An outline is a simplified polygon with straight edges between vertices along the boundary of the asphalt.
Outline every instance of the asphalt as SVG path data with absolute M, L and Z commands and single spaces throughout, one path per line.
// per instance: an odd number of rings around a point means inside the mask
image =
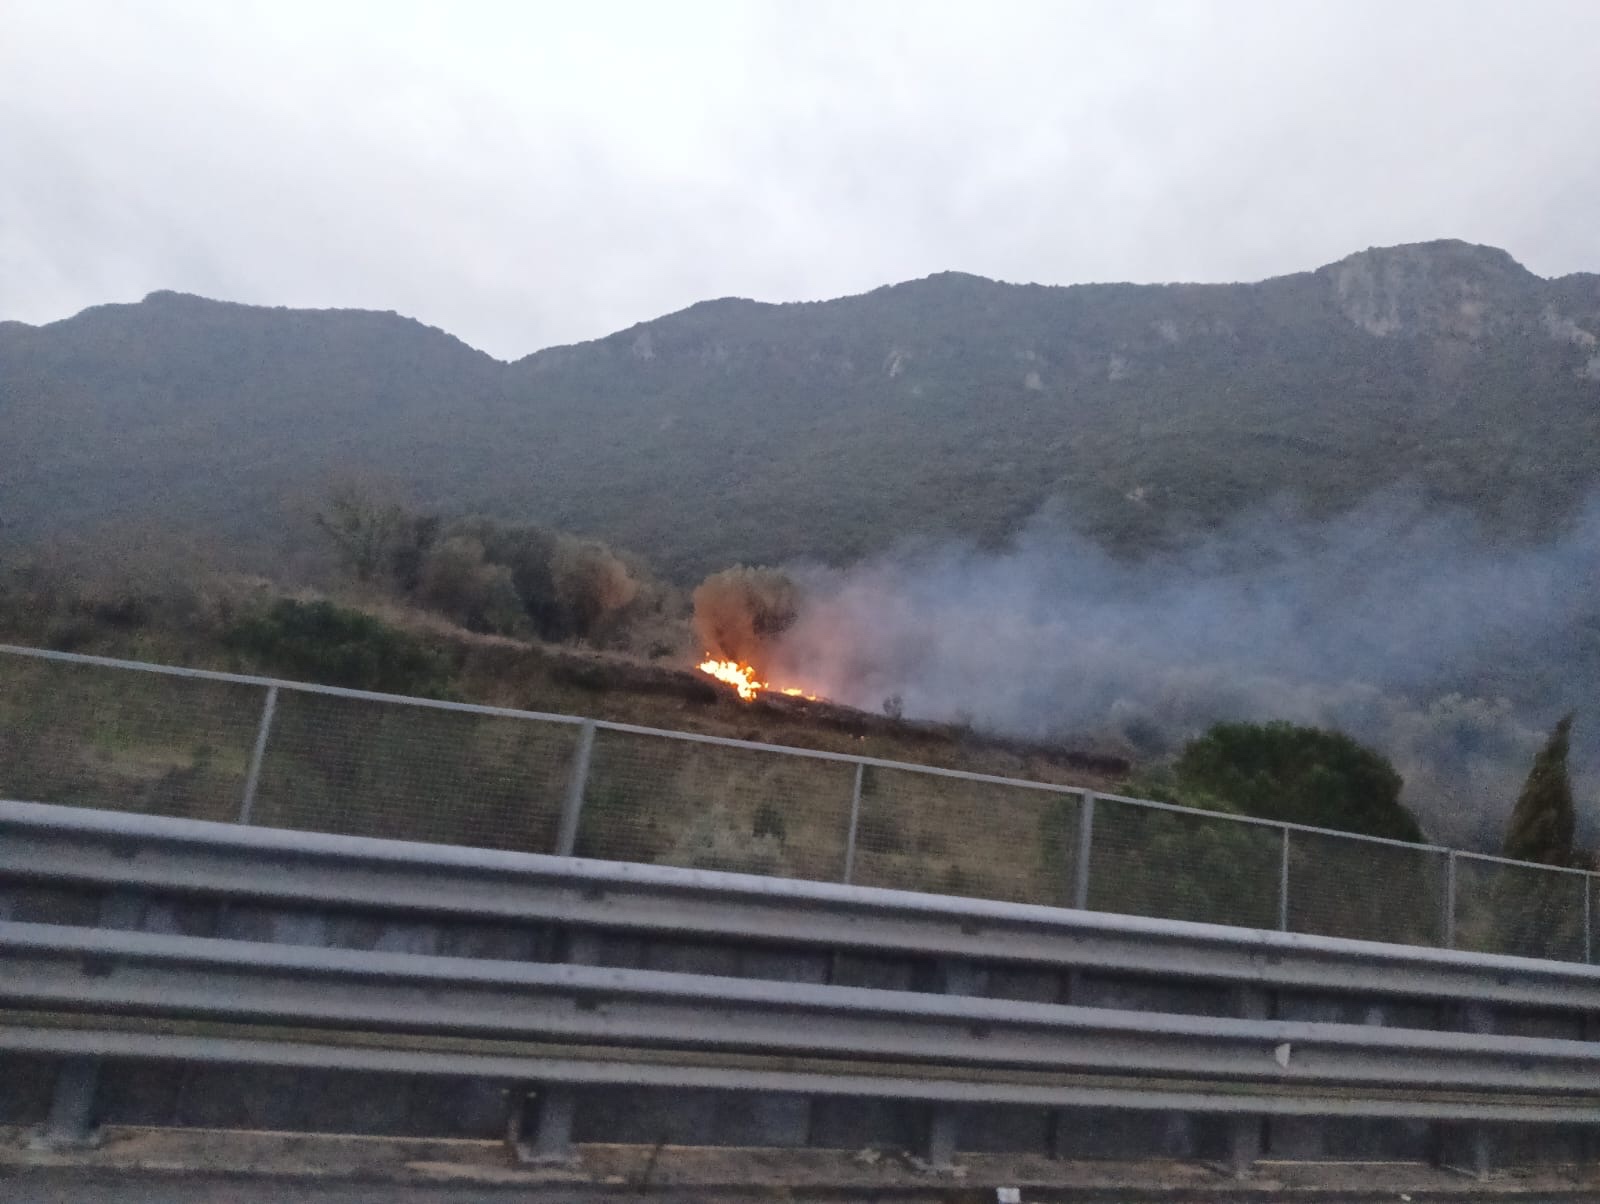
M 926 1193 L 870 1190 L 774 1193 L 757 1189 L 748 1196 L 722 1189 L 709 1194 L 702 1189 L 641 1191 L 629 1186 L 432 1185 L 337 1183 L 190 1173 L 174 1176 L 157 1173 L 110 1173 L 64 1168 L 0 1169 L 0 1200 L 7 1204 L 510 1204 L 642 1204 L 732 1204 L 803 1200 L 810 1204 L 936 1204 L 976 1204 L 997 1198 L 994 1189 L 961 1188 Z M 1481 1188 L 1460 1194 L 1425 1191 L 1414 1197 L 1403 1192 L 1364 1190 L 1348 1196 L 1313 1194 L 1317 1204 L 1371 1204 L 1376 1200 L 1426 1201 L 1430 1204 L 1483 1204 L 1484 1199 L 1515 1199 L 1531 1204 L 1557 1200 L 1595 1200 L 1595 1193 L 1520 1191 L 1484 1193 Z M 1227 1196 L 1155 1193 L 1135 1190 L 1126 1198 L 1131 1201 L 1159 1199 L 1176 1204 L 1189 1200 L 1217 1203 Z M 1097 1191 L 1090 1197 L 1047 1191 L 1038 1194 L 1024 1189 L 1022 1200 L 1059 1202 L 1082 1198 L 1116 1204 L 1116 1196 Z M 1288 1190 L 1284 1195 L 1249 1193 L 1251 1204 L 1301 1204 L 1309 1198 L 1303 1190 Z

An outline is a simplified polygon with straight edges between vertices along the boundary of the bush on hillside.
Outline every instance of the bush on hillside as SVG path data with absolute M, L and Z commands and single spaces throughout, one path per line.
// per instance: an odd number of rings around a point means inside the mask
M 702 647 L 715 655 L 747 663 L 758 659 L 766 641 L 784 631 L 798 617 L 799 589 L 789 577 L 778 570 L 739 566 L 709 575 L 693 593 L 693 624 Z
M 441 658 L 413 636 L 364 613 L 323 601 L 304 602 L 281 598 L 264 613 L 236 622 L 224 635 L 224 645 L 254 659 L 269 670 L 293 678 L 343 687 L 434 697 L 443 691 L 446 668 Z
M 422 604 L 438 611 L 470 630 L 500 634 L 513 634 L 526 625 L 524 610 L 509 567 L 486 562 L 483 545 L 471 536 L 457 535 L 441 541 L 428 552 L 422 562 L 414 595 Z
M 1403 779 L 1386 758 L 1342 733 L 1278 721 L 1264 724 L 1220 723 L 1186 746 L 1173 769 L 1180 796 L 1210 796 L 1228 802 L 1247 815 L 1414 842 L 1425 839 L 1415 819 L 1399 800 Z

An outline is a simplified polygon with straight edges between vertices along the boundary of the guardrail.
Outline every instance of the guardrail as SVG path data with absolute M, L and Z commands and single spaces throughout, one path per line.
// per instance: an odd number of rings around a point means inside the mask
M 573 927 L 1090 970 L 1274 989 L 1326 990 L 1386 996 L 1600 1013 L 1600 966 L 1481 954 L 750 875 L 268 829 L 0 800 L 0 877 L 180 896 L 376 911 L 393 915 L 556 924 Z
M 526 964 L 286 946 L 0 922 L 0 950 L 9 965 L 0 996 L 6 1005 L 90 1016 L 105 1012 L 187 1021 L 269 1022 L 319 1030 L 320 1044 L 340 1044 L 337 1029 L 377 1034 L 402 1051 L 411 1033 L 585 1043 L 610 1047 L 587 1081 L 638 1085 L 638 1063 L 655 1051 L 790 1054 L 901 1063 L 900 1076 L 876 1075 L 874 1094 L 896 1096 L 908 1062 L 927 1080 L 949 1080 L 965 1066 L 985 1072 L 959 1098 L 1005 1101 L 1015 1070 L 1164 1075 L 1124 1106 L 1168 1109 L 1173 1078 L 1232 1083 L 1236 1089 L 1190 1105 L 1193 1111 L 1241 1111 L 1238 1087 L 1261 1112 L 1312 1115 L 1383 1106 L 1387 1115 L 1555 1122 L 1594 1120 L 1600 1107 L 1600 1046 L 1588 1042 L 1388 1029 L 1362 1025 L 1243 1020 L 583 966 Z M 754 1065 L 728 1083 L 745 1090 L 779 1090 L 768 1066 Z M 550 1079 L 535 1051 L 523 1051 L 529 1077 Z M 162 1055 L 162 1041 L 152 1034 L 142 1053 Z M 36 1034 L 27 1047 L 50 1047 Z M 1072 1102 L 1034 1093 L 1041 1102 Z
M 1305 933 L 1582 962 L 1592 961 L 1594 874 L 1451 850 L 1190 809 L 1079 788 L 608 722 L 0 645 L 0 795 L 264 826 L 752 873 Z
M 1234 1115 L 1246 1134 L 1264 1116 L 1388 1116 L 1465 1122 L 1600 1123 L 1600 1042 L 1492 1033 L 1492 1008 L 1600 1014 L 1600 969 L 1579 965 L 715 872 L 302 833 L 5 801 L 0 804 L 0 893 L 38 884 L 125 904 L 130 895 L 237 906 L 269 905 L 408 923 L 479 921 L 701 939 L 754 948 L 855 949 L 927 956 L 945 967 L 943 993 L 588 965 L 307 946 L 0 918 L 0 1049 L 70 1056 L 57 1108 L 64 1133 L 87 1124 L 84 1059 L 108 1056 L 483 1076 L 523 1083 L 695 1086 L 934 1101 L 1177 1110 Z M 1240 992 L 1237 1018 L 988 998 L 977 970 L 1007 963 L 1225 985 Z M 1471 1031 L 1267 1019 L 1269 992 L 1296 990 L 1451 1004 Z M 572 1111 L 556 1088 L 556 1116 L 544 1116 L 540 1149 L 562 1148 Z M 946 1161 L 955 1144 L 953 1113 L 941 1113 L 929 1151 Z

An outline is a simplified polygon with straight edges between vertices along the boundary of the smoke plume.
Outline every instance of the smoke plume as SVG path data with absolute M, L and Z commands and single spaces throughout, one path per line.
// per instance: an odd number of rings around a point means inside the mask
M 1218 719 L 1281 719 L 1340 728 L 1384 751 L 1407 779 L 1405 799 L 1438 841 L 1492 847 L 1548 724 L 1568 708 L 1579 710 L 1575 760 L 1581 805 L 1600 756 L 1600 714 L 1587 714 L 1600 664 L 1600 499 L 1537 547 L 1500 542 L 1464 513 L 1443 513 L 1412 495 L 1390 492 L 1337 519 L 1313 521 L 1279 505 L 1175 552 L 1136 560 L 1117 558 L 1071 531 L 1059 516 L 1041 515 L 1003 551 L 967 547 L 911 548 L 846 570 L 795 569 L 802 595 L 797 617 L 765 651 L 775 677 L 799 681 L 839 701 L 874 711 L 897 695 L 907 716 L 968 721 L 980 727 L 1046 740 L 1095 732 L 1119 737 L 1144 759 L 1160 759 Z

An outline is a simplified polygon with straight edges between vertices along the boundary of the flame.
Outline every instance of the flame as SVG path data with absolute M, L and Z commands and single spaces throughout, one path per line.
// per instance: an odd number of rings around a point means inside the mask
M 746 701 L 754 701 L 760 692 L 771 688 L 767 682 L 758 680 L 753 666 L 735 661 L 715 659 L 708 651 L 705 660 L 697 666 L 700 671 L 733 687 L 740 698 Z M 819 701 L 818 696 L 807 692 L 798 687 L 782 687 L 779 692 L 790 697 L 802 697 L 810 701 Z
M 753 667 L 730 660 L 716 660 L 707 653 L 707 659 L 698 666 L 701 671 L 735 688 L 740 698 L 752 702 L 760 690 L 768 688 L 767 683 L 756 680 Z

